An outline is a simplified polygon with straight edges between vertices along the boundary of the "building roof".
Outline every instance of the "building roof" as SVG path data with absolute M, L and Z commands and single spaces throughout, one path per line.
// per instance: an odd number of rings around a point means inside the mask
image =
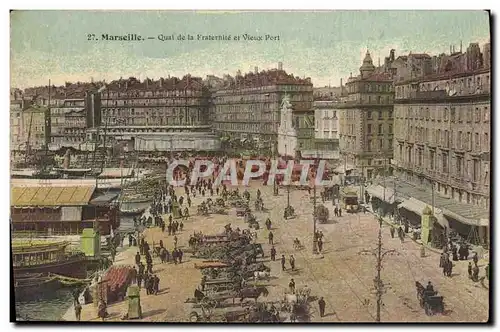
M 82 206 L 88 204 L 95 190 L 95 186 L 83 186 L 61 187 L 47 187 L 11 187 L 11 206 L 73 206 Z

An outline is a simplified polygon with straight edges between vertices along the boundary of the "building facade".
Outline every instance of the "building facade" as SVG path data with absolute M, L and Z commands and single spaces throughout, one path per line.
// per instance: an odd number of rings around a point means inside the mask
M 385 170 L 390 173 L 390 159 L 392 158 L 393 146 L 393 104 L 394 100 L 393 77 L 394 73 L 375 67 L 368 51 L 360 68 L 360 75 L 356 77 L 350 77 L 346 85 L 347 95 L 342 97 L 341 101 L 335 110 L 339 113 L 340 143 L 340 149 L 341 157 L 348 168 L 357 168 L 363 177 L 369 179 L 381 173 Z
M 288 96 L 293 110 L 300 142 L 298 144 L 302 144 L 304 149 L 307 145 L 301 137 L 312 133 L 307 133 L 307 129 L 313 129 L 314 123 L 310 124 L 304 117 L 312 115 L 313 89 L 310 79 L 301 79 L 288 74 L 283 69 L 280 63 L 277 69 L 259 72 L 257 67 L 254 72 L 243 75 L 239 73 L 234 77 L 225 77 L 224 86 L 213 93 L 213 129 L 222 136 L 226 136 L 232 139 L 245 139 L 253 141 L 262 148 L 271 150 L 272 144 L 278 140 L 278 130 L 280 122 L 280 113 L 281 101 L 286 93 Z
M 339 113 L 337 109 L 338 102 L 334 101 L 314 101 L 315 123 L 315 135 L 316 149 L 318 150 L 319 158 L 338 161 L 340 159 L 339 142 Z
M 10 116 L 11 130 L 11 150 L 18 151 L 24 151 L 43 150 L 47 145 L 48 141 L 50 141 L 50 117 L 48 114 L 48 108 L 35 105 L 32 105 L 24 109 L 20 107 L 11 108 Z
M 476 44 L 471 44 L 466 53 L 462 53 L 454 64 L 446 63 L 437 73 L 419 79 L 409 80 L 395 85 L 395 126 L 394 159 L 395 175 L 402 180 L 428 188 L 441 197 L 448 198 L 456 204 L 446 203 L 442 209 L 452 228 L 467 229 L 457 224 L 478 226 L 479 237 L 483 243 L 487 242 L 489 201 L 491 188 L 490 180 L 491 112 L 491 74 L 485 54 L 477 53 L 479 48 Z M 467 236 L 466 232 L 462 231 L 463 236 Z
M 182 151 L 186 149 L 185 145 L 182 141 L 189 138 L 190 133 L 194 134 L 193 138 L 200 140 L 206 139 L 210 144 L 206 145 L 207 149 L 218 148 L 217 139 L 211 133 L 211 128 L 209 120 L 209 92 L 203 84 L 201 79 L 187 75 L 180 79 L 174 77 L 155 81 L 148 79 L 142 82 L 132 77 L 126 80 L 121 79 L 110 83 L 100 95 L 101 119 L 96 119 L 99 125 L 90 133 L 99 137 L 102 143 L 106 135 L 107 144 L 118 144 L 124 147 L 125 151 L 135 150 L 144 152 L 163 151 Z
M 86 139 L 87 121 L 85 102 L 84 96 L 78 96 L 76 95 L 69 98 L 65 98 L 56 106 L 50 108 L 51 120 L 51 141 L 49 145 L 49 150 L 58 150 L 62 148 L 73 148 L 77 150 L 81 150 L 81 145 L 85 143 Z

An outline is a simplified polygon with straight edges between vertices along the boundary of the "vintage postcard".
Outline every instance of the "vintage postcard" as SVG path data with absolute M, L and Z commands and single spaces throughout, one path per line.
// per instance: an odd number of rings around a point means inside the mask
M 246 323 L 447 322 L 489 322 L 490 316 L 491 67 L 490 12 L 482 11 L 14 11 L 10 13 L 11 37 L 10 140 L 10 209 L 13 321 Z

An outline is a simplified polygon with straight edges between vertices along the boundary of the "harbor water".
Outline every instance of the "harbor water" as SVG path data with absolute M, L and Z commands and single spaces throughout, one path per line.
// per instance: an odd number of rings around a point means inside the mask
M 72 288 L 62 288 L 52 293 L 33 296 L 33 298 L 16 300 L 16 317 L 32 321 L 55 321 L 60 320 L 72 305 Z M 134 222 L 132 216 L 121 216 L 119 231 L 134 231 Z M 151 203 L 139 203 L 140 207 L 148 208 Z M 119 253 L 123 248 L 117 248 Z M 146 216 L 149 214 L 146 211 Z M 128 239 L 124 242 L 127 243 Z
M 16 317 L 24 320 L 33 321 L 55 321 L 60 320 L 72 304 L 72 294 L 70 288 L 62 288 L 50 294 L 47 294 L 34 297 L 30 299 L 24 299 L 16 300 L 15 310 L 16 308 Z

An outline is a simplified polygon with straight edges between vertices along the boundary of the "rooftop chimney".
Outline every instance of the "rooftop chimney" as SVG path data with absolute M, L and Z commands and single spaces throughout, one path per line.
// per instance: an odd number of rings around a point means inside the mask
M 460 41 L 460 53 L 462 53 L 462 41 Z
M 450 56 L 452 53 L 452 46 L 450 44 Z
M 279 71 L 283 70 L 283 63 L 282 62 L 278 62 L 278 70 L 281 70 Z
M 342 88 L 343 85 L 343 81 L 341 77 L 340 82 L 340 87 Z M 341 88 L 341 92 L 342 90 Z
M 254 70 L 255 74 L 258 74 L 259 71 L 257 66 L 255 66 Z

